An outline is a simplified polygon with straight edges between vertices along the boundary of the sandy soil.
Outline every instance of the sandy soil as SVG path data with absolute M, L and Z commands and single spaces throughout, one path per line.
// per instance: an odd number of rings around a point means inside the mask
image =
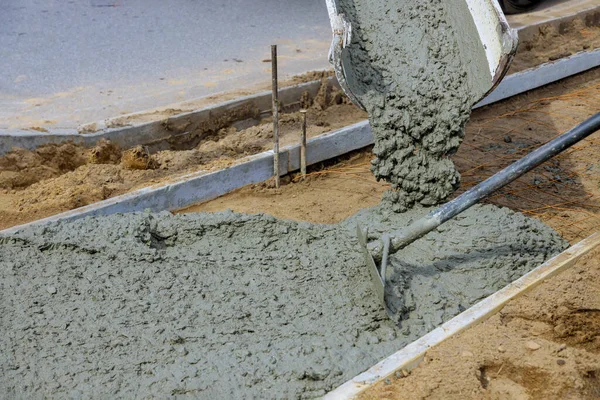
M 282 178 L 280 190 L 274 189 L 271 182 L 262 183 L 245 187 L 213 200 L 188 207 L 179 211 L 181 213 L 206 211 L 211 212 L 222 211 L 228 209 L 245 213 L 266 212 L 279 218 L 328 224 L 337 223 L 354 214 L 360 209 L 377 205 L 381 200 L 381 194 L 390 187 L 386 184 L 375 180 L 369 170 L 371 155 L 370 150 L 354 152 L 339 158 L 332 165 L 324 164 L 309 169 L 309 175 L 304 179 L 298 174 Z
M 515 98 L 475 111 L 468 126 L 464 143 L 453 159 L 462 175 L 461 190 L 465 190 L 508 165 L 536 147 L 590 116 L 600 107 L 600 99 L 597 95 L 600 84 L 600 70 L 596 70 Z M 353 214 L 359 209 L 377 204 L 388 185 L 375 180 L 369 170 L 370 151 L 366 149 L 338 159 L 338 165 L 325 164 L 314 166 L 304 181 L 298 174 L 283 181 L 290 182 L 279 190 L 271 188 L 269 183 L 248 186 L 214 200 L 185 208 L 182 212 L 232 210 L 246 213 L 267 212 L 278 217 L 321 223 L 335 223 Z M 497 193 L 488 202 L 509 207 L 541 219 L 573 243 L 591 234 L 600 222 L 600 189 L 598 185 L 600 151 L 597 145 L 600 135 L 594 134 L 570 151 L 534 170 Z
M 538 33 L 534 35 L 531 39 L 520 42 L 517 54 L 509 70 L 509 73 L 517 72 L 545 62 L 553 61 L 570 56 L 575 53 L 591 49 L 600 48 L 600 13 L 591 14 L 583 18 L 578 18 L 566 23 L 562 23 L 558 27 L 550 25 L 545 25 L 540 28 Z
M 363 393 L 361 399 L 507 399 L 600 399 L 600 250 L 596 250 L 569 270 L 543 284 L 532 292 L 507 304 L 500 312 L 484 322 L 450 339 L 438 347 L 428 352 L 424 362 L 409 374 L 401 371 L 382 383 Z
M 174 151 L 168 150 L 149 155 L 142 146 L 124 151 L 106 141 L 89 150 L 71 143 L 43 146 L 34 151 L 19 149 L 0 157 L 0 229 L 12 226 L 97 202 L 139 188 L 171 180 L 182 175 L 201 170 L 209 171 L 226 167 L 249 155 L 272 149 L 272 118 L 266 118 L 259 125 L 238 131 L 233 127 L 218 129 L 197 146 L 187 150 Z M 338 91 L 323 84 L 322 89 L 314 99 L 306 97 L 304 105 L 308 108 L 307 119 L 307 136 L 313 137 L 365 119 L 367 115 L 352 104 Z M 298 112 L 281 115 L 280 124 L 281 146 L 297 143 L 301 132 L 302 115 Z

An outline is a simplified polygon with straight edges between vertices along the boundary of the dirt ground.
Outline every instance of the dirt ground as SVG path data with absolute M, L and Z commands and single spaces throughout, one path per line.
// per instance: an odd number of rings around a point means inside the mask
M 266 118 L 258 125 L 239 131 L 232 127 L 219 129 L 194 148 L 178 151 L 168 150 L 149 155 L 142 146 L 125 151 L 107 142 L 99 143 L 95 148 L 87 149 L 71 143 L 43 146 L 33 151 L 17 149 L 0 158 L 0 229 L 9 227 L 80 207 L 143 187 L 165 182 L 186 174 L 202 170 L 211 171 L 229 166 L 246 156 L 272 149 L 272 118 Z M 339 91 L 322 84 L 322 89 L 314 99 L 306 98 L 307 116 L 307 137 L 313 137 L 365 119 L 367 114 L 356 108 Z M 302 124 L 302 115 L 298 112 L 282 114 L 280 121 L 280 144 L 284 146 L 298 142 Z
M 553 61 L 570 56 L 572 54 L 590 49 L 600 48 L 600 13 L 590 14 L 583 18 L 577 18 L 571 21 L 563 23 L 558 26 L 546 25 L 540 27 L 539 31 L 529 39 L 520 42 L 517 55 L 512 64 L 509 73 L 517 72 L 546 62 Z
M 44 146 L 33 152 L 19 149 L 0 158 L 0 229 L 6 228 L 80 207 L 144 187 L 164 183 L 193 172 L 204 170 L 209 171 L 229 166 L 246 156 L 271 149 L 272 124 L 270 119 L 264 119 L 259 125 L 239 131 L 231 127 L 214 130 L 207 140 L 192 148 L 176 151 L 168 150 L 149 155 L 139 148 L 126 153 L 105 143 L 100 143 L 97 148 L 89 150 L 70 144 Z M 573 22 L 558 32 L 550 28 L 531 41 L 531 46 L 525 42 L 520 48 L 513 67 L 517 70 L 535 65 L 554 57 L 549 43 L 559 43 L 571 53 L 586 47 L 600 47 L 598 20 Z M 308 136 L 312 137 L 366 119 L 366 114 L 349 103 L 346 97 L 338 91 L 321 92 L 316 99 L 307 99 L 308 112 Z M 120 117 L 107 123 L 111 126 L 119 126 L 158 119 L 209 104 L 250 93 L 244 90 L 210 97 L 197 104 L 187 104 L 147 113 Z M 282 115 L 281 123 L 282 146 L 298 142 L 301 126 L 301 115 L 297 112 Z M 320 79 L 331 75 L 330 71 L 316 71 L 284 82 L 282 86 Z M 91 126 L 82 131 L 94 131 Z M 375 190 L 384 190 L 379 185 Z
M 589 117 L 600 108 L 600 68 L 592 71 L 482 109 L 474 110 L 463 144 L 453 159 L 462 176 L 461 191 L 473 186 L 523 156 L 528 152 Z M 335 223 L 355 213 L 358 209 L 378 204 L 382 193 L 389 188 L 385 183 L 376 181 L 369 170 L 371 154 L 368 149 L 340 158 L 337 165 L 315 165 L 303 181 L 299 175 L 285 178 L 282 182 L 292 182 L 276 190 L 267 183 L 248 186 L 214 200 L 188 207 L 180 212 L 233 210 L 246 213 L 267 212 L 278 217 L 320 223 Z M 532 171 L 497 193 L 487 202 L 508 207 L 539 218 L 552 227 L 573 244 L 594 232 L 600 221 L 600 189 L 598 185 L 600 179 L 599 148 L 600 134 L 594 134 L 571 150 Z
M 570 269 L 546 282 L 530 293 L 509 303 L 498 313 L 486 321 L 450 339 L 426 354 L 424 362 L 410 373 L 401 371 L 362 394 L 361 399 L 510 399 L 518 400 L 535 399 L 600 399 L 600 250 L 595 250 Z

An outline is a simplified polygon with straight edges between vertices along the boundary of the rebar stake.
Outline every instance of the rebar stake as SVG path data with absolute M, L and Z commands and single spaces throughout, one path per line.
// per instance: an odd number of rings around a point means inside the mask
M 307 119 L 307 109 L 301 109 L 300 112 L 303 116 L 302 129 L 301 137 L 300 158 L 300 164 L 302 177 L 305 178 L 306 176 L 306 141 Z
M 275 186 L 276 188 L 280 188 L 279 152 L 279 135 L 278 124 L 279 120 L 278 105 L 278 82 L 277 59 L 277 45 L 271 45 L 272 76 L 272 102 L 273 124 L 273 139 L 274 143 L 273 150 Z

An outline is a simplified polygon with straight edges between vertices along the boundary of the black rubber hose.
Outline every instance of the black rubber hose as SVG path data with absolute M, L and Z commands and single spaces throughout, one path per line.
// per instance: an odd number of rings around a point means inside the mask
M 570 130 L 547 143 L 461 195 L 430 213 L 425 217 L 414 222 L 405 229 L 392 236 L 390 249 L 391 253 L 397 251 L 423 236 L 497 190 L 505 186 L 546 161 L 594 133 L 600 129 L 600 112 Z

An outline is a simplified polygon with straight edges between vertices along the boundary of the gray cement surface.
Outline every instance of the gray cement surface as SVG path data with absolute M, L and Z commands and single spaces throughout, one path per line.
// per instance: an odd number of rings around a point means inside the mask
M 229 213 L 176 215 L 139 213 L 92 218 L 31 228 L 0 240 L 0 371 L 0 392 L 13 399 L 108 397 L 135 398 L 155 397 L 226 398 L 304 398 L 320 396 L 531 269 L 567 246 L 558 235 L 542 223 L 494 206 L 475 206 L 437 232 L 426 236 L 393 257 L 388 278 L 392 284 L 390 304 L 396 311 L 400 327 L 386 317 L 374 294 L 353 233 L 357 222 L 369 225 L 374 234 L 404 225 L 429 210 L 418 207 L 401 215 L 379 208 L 365 210 L 338 225 L 327 226 L 278 220 L 270 216 Z

